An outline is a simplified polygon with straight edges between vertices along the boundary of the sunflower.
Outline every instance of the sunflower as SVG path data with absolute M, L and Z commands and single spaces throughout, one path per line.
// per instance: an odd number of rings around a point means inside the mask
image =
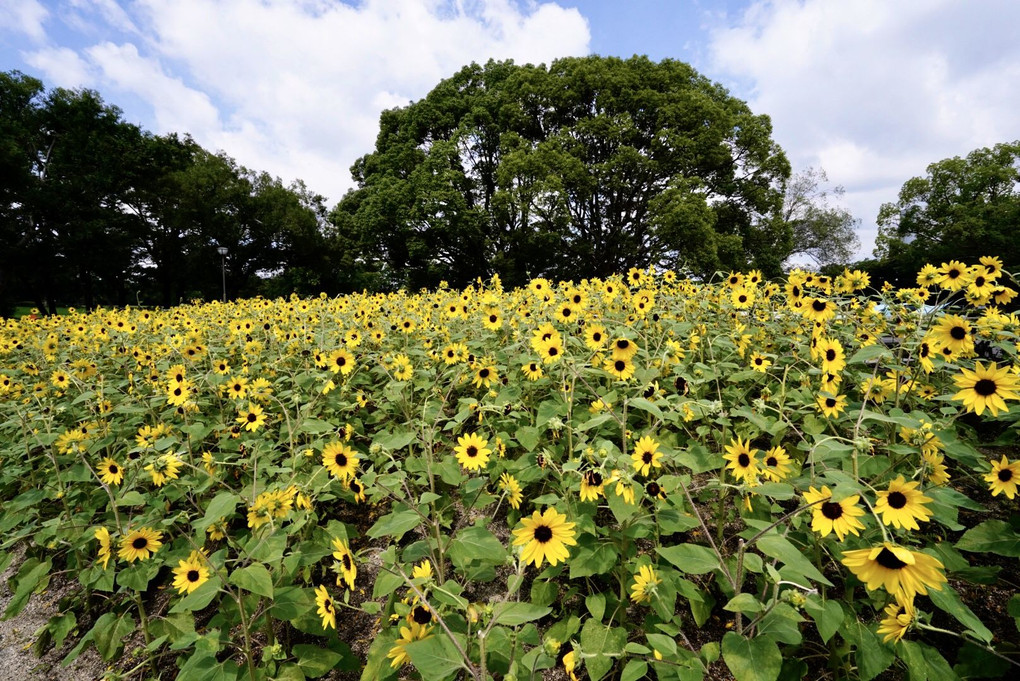
M 888 605 L 884 609 L 886 616 L 880 623 L 877 633 L 883 635 L 883 642 L 900 641 L 914 621 L 915 612 L 912 600 L 908 600 L 903 603 L 897 601 Z
M 430 560 L 428 559 L 423 559 L 419 564 L 414 566 L 412 572 L 412 579 L 419 579 L 430 580 L 433 576 L 433 572 Z
M 730 298 L 732 306 L 736 309 L 746 309 L 751 307 L 755 301 L 755 296 L 754 292 L 741 287 L 732 290 Z
M 473 433 L 458 438 L 458 444 L 455 448 L 456 459 L 464 468 L 470 471 L 475 470 L 480 470 L 486 467 L 492 450 L 487 448 L 488 441 Z
M 549 364 L 559 361 L 563 355 L 563 344 L 562 339 L 558 337 L 554 337 L 542 342 L 539 347 L 538 351 L 541 356 L 544 363 Z
M 167 404 L 177 407 L 183 406 L 191 398 L 194 388 L 194 384 L 190 381 L 186 380 L 180 383 L 169 383 L 166 390 L 167 394 Z
M 941 590 L 946 578 L 942 570 L 944 566 L 939 560 L 925 553 L 913 552 L 905 548 L 885 542 L 876 547 L 844 552 L 842 562 L 859 579 L 864 582 L 868 590 L 874 590 L 881 586 L 903 602 L 911 601 L 916 593 L 927 595 L 927 589 Z
M 132 563 L 136 560 L 147 560 L 151 555 L 155 554 L 162 545 L 161 539 L 163 535 L 160 531 L 144 527 L 130 533 L 121 540 L 121 546 L 117 556 L 122 559 Z
M 336 629 L 336 614 L 334 602 L 324 585 L 319 585 L 315 590 L 316 597 L 317 613 L 322 619 L 322 625 L 323 629 L 331 627 Z
M 322 453 L 323 466 L 328 470 L 331 476 L 346 481 L 352 480 L 358 467 L 359 459 L 358 454 L 349 446 L 341 442 L 333 442 L 324 447 Z
M 816 399 L 818 409 L 828 418 L 835 418 L 845 409 L 847 402 L 847 397 L 844 395 L 833 396 L 829 394 L 827 395 L 819 395 Z
M 604 488 L 604 479 L 601 473 L 596 470 L 588 470 L 583 473 L 580 488 L 580 497 L 581 501 L 595 501 L 603 494 Z
M 725 447 L 727 454 L 722 456 L 728 463 L 726 467 L 731 470 L 732 475 L 738 480 L 743 480 L 747 482 L 751 482 L 756 479 L 758 472 L 756 454 L 759 450 L 750 448 L 750 440 L 743 442 L 739 437 Z
M 643 436 L 635 445 L 634 451 L 631 456 L 633 465 L 636 471 L 647 476 L 652 468 L 661 468 L 661 460 L 663 453 L 658 451 L 659 443 L 649 436 Z
M 178 479 L 178 474 L 182 464 L 180 460 L 173 454 L 168 454 L 160 456 L 156 461 L 143 468 L 150 473 L 154 485 L 160 487 L 170 480 Z
M 864 515 L 865 511 L 856 504 L 860 500 L 858 495 L 849 496 L 839 502 L 833 502 L 831 490 L 825 485 L 819 492 L 812 486 L 803 495 L 806 503 L 811 504 L 813 509 L 812 524 L 812 530 L 818 533 L 823 538 L 833 531 L 841 542 L 849 532 L 859 537 L 859 530 L 865 527 L 857 518 Z
M 846 365 L 845 354 L 841 343 L 836 339 L 823 338 L 818 343 L 815 349 L 816 354 L 821 360 L 821 368 L 823 373 L 837 373 L 843 369 Z
M 232 377 L 225 385 L 226 392 L 230 399 L 237 400 L 244 399 L 248 393 L 247 379 L 240 377 Z
M 937 325 L 929 331 L 930 340 L 938 350 L 942 351 L 943 357 L 948 360 L 952 357 L 961 356 L 967 356 L 973 353 L 974 345 L 971 333 L 971 326 L 968 321 L 958 315 L 946 315 L 940 319 Z
M 431 627 L 412 621 L 407 627 L 403 626 L 399 627 L 400 636 L 388 652 L 387 657 L 392 658 L 391 667 L 395 669 L 400 667 L 407 663 L 410 659 L 406 652 L 405 647 L 408 643 L 421 640 L 430 637 Z
M 509 473 L 504 473 L 500 476 L 499 483 L 499 487 L 506 495 L 509 504 L 513 509 L 518 510 L 523 499 L 522 488 L 517 478 Z
M 584 340 L 587 347 L 593 351 L 598 351 L 604 347 L 606 336 L 606 332 L 604 326 L 597 324 L 593 324 L 586 327 L 584 336 Z
M 656 587 L 661 581 L 651 566 L 646 565 L 640 567 L 638 572 L 635 576 L 635 582 L 631 588 L 631 600 L 636 603 L 641 603 L 650 599 Z
M 763 456 L 761 463 L 761 473 L 767 479 L 774 482 L 779 482 L 786 479 L 793 470 L 793 463 L 791 459 L 784 448 L 779 445 L 768 450 Z
M 1008 366 L 999 367 L 993 362 L 986 367 L 978 360 L 973 371 L 963 368 L 960 375 L 954 377 L 957 387 L 961 389 L 952 399 L 962 401 L 968 412 L 974 412 L 980 416 L 986 408 L 996 417 L 1000 411 L 1008 411 L 1009 407 L 1005 403 L 1006 399 L 1019 400 L 1020 396 L 1017 392 L 1017 376 L 1011 372 Z
M 515 536 L 513 546 L 524 546 L 521 556 L 525 563 L 532 563 L 539 569 L 545 559 L 554 567 L 558 562 L 566 561 L 569 556 L 568 546 L 576 545 L 574 523 L 566 521 L 567 516 L 559 513 L 553 508 L 548 508 L 543 514 L 535 510 L 531 517 L 522 518 L 517 528 L 512 531 Z
M 354 557 L 345 541 L 335 538 L 332 541 L 333 551 L 332 555 L 338 562 L 334 564 L 334 570 L 338 573 L 337 584 L 339 586 L 345 582 L 350 590 L 354 589 L 357 572 L 357 567 L 354 561 Z
M 483 325 L 486 329 L 494 331 L 502 327 L 503 321 L 498 309 L 492 308 L 493 309 L 486 310 L 483 315 Z
M 957 291 L 964 287 L 968 280 L 968 268 L 961 262 L 953 260 L 947 263 L 943 263 L 939 269 L 940 276 L 937 282 L 942 288 L 951 291 Z
M 621 380 L 627 380 L 633 376 L 635 369 L 634 365 L 629 359 L 617 358 L 609 358 L 604 365 L 604 369 L 609 373 L 615 376 Z
M 498 374 L 494 366 L 481 366 L 476 370 L 473 382 L 476 388 L 486 387 L 489 388 L 493 381 L 498 380 Z
M 763 354 L 756 352 L 751 355 L 749 362 L 752 369 L 761 373 L 766 373 L 767 369 L 773 363 Z
M 410 358 L 405 354 L 402 353 L 395 356 L 392 361 L 391 368 L 395 380 L 402 381 L 408 381 L 413 376 L 414 370 Z
M 107 485 L 120 485 L 123 480 L 124 476 L 123 470 L 120 466 L 114 459 L 107 457 L 100 462 L 96 468 L 102 482 Z
M 357 503 L 363 503 L 366 501 L 366 497 L 364 485 L 355 477 L 353 477 L 348 481 L 347 486 L 348 490 L 354 495 L 354 498 Z M 311 508 L 311 504 L 309 501 L 308 505 L 309 511 Z
M 179 594 L 191 593 L 207 581 L 210 574 L 203 555 L 198 551 L 192 551 L 187 559 L 179 561 L 178 566 L 173 571 L 174 577 L 173 586 L 177 589 Z
M 249 401 L 247 410 L 242 409 L 238 411 L 238 415 L 235 421 L 243 426 L 244 429 L 250 432 L 255 432 L 261 427 L 265 425 L 267 418 L 262 407 Z
M 1004 454 L 1000 461 L 991 463 L 991 471 L 983 477 L 989 484 L 989 489 L 993 497 L 1003 492 L 1011 500 L 1016 497 L 1018 483 L 1020 483 L 1020 460 L 1011 463 Z
M 824 322 L 834 316 L 837 308 L 836 304 L 831 301 L 827 301 L 820 298 L 811 298 L 806 300 L 804 305 L 801 309 L 802 314 L 809 320 L 817 322 Z
M 98 560 L 102 560 L 103 569 L 106 569 L 108 562 L 112 555 L 111 546 L 111 538 L 109 530 L 104 526 L 96 529 L 94 535 L 100 544 L 98 555 Z
M 339 348 L 331 353 L 328 358 L 327 366 L 335 373 L 339 372 L 344 376 L 348 375 L 355 369 L 355 361 L 353 355 L 344 348 Z
M 617 338 L 611 345 L 613 360 L 619 359 L 628 360 L 632 359 L 639 349 L 637 344 L 632 340 L 625 338 Z
M 874 508 L 886 525 L 913 530 L 919 529 L 918 520 L 926 522 L 931 519 L 931 511 L 926 508 L 925 504 L 931 502 L 931 498 L 924 495 L 917 489 L 921 483 L 916 481 L 906 482 L 901 474 L 890 483 L 888 490 L 877 493 L 877 498 Z
M 536 362 L 529 362 L 522 367 L 522 372 L 529 381 L 536 381 L 542 378 L 544 374 L 542 367 Z

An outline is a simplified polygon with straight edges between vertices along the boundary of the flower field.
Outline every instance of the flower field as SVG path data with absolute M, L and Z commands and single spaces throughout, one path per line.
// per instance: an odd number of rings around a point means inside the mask
M 0 329 L 0 568 L 19 556 L 4 617 L 15 617 L 31 597 L 59 582 L 75 585 L 38 637 L 37 650 L 60 649 L 68 662 L 93 645 L 116 678 L 246 679 L 365 678 L 591 678 L 767 681 L 804 678 L 1015 679 L 1020 665 L 1020 580 L 1018 316 L 1000 311 L 1015 296 L 1013 279 L 993 257 L 926 267 L 912 290 L 872 289 L 866 274 L 849 270 L 834 279 L 798 270 L 778 284 L 749 271 L 701 284 L 649 269 L 575 284 L 535 280 L 524 289 L 504 290 L 496 279 L 462 290 L 187 305 L 167 310 L 109 310 L 6 321 Z

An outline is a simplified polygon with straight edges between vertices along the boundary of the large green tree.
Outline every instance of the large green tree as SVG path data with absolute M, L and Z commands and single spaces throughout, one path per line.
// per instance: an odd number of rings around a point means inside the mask
M 345 266 L 381 286 L 430 286 L 442 279 L 458 284 L 497 273 L 509 284 L 520 284 L 535 276 L 570 278 L 607 275 L 634 266 L 663 265 L 703 275 L 720 268 L 755 266 L 776 274 L 791 248 L 791 229 L 782 219 L 783 187 L 790 171 L 787 159 L 771 137 L 771 122 L 682 62 L 635 57 L 627 60 L 594 56 L 556 60 L 548 67 L 490 61 L 484 66 L 472 64 L 435 87 L 422 101 L 383 113 L 375 151 L 359 159 L 351 169 L 357 185 L 332 213 Z
M 857 231 L 860 221 L 845 208 L 830 201 L 830 191 L 825 187 L 829 180 L 823 168 L 809 168 L 794 175 L 787 184 L 783 210 L 783 219 L 792 229 L 792 244 L 791 257 L 802 256 L 811 260 L 815 266 L 846 265 L 853 260 L 859 245 Z M 831 190 L 831 196 L 838 201 L 845 193 L 843 186 L 837 186 Z
M 996 255 L 1002 258 L 1008 271 L 1020 270 L 1020 141 L 974 150 L 964 158 L 956 157 L 939 161 L 928 166 L 926 176 L 912 178 L 903 185 L 897 201 L 883 204 L 878 215 L 879 232 L 876 242 L 876 266 L 891 279 L 912 280 L 917 270 L 927 262 L 937 264 L 953 259 L 974 263 L 982 255 Z

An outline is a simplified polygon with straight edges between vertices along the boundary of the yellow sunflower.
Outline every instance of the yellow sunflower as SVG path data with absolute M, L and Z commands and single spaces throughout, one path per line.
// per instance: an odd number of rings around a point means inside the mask
M 759 472 L 756 455 L 759 450 L 750 448 L 750 440 L 745 442 L 738 438 L 725 447 L 727 453 L 722 457 L 728 462 L 727 467 L 738 481 L 742 480 L 749 483 L 755 481 Z
M 859 531 L 865 527 L 858 519 L 866 513 L 858 504 L 859 496 L 853 495 L 845 498 L 839 502 L 833 502 L 831 490 L 825 485 L 819 492 L 812 486 L 803 495 L 806 503 L 813 505 L 812 530 L 818 533 L 823 538 L 833 531 L 841 542 L 846 535 L 851 533 L 859 536 Z
M 458 438 L 458 444 L 455 448 L 455 453 L 457 461 L 466 469 L 470 471 L 483 469 L 487 465 L 491 451 L 487 446 L 488 442 L 475 433 L 472 433 Z
M 631 456 L 633 465 L 636 471 L 643 475 L 647 476 L 652 468 L 661 468 L 661 460 L 664 454 L 658 451 L 659 443 L 649 436 L 643 436 L 635 445 L 634 450 Z
M 918 520 L 926 522 L 930 520 L 932 512 L 924 506 L 933 500 L 924 495 L 917 489 L 921 484 L 916 481 L 906 482 L 902 474 L 890 483 L 888 490 L 878 492 L 874 510 L 879 514 L 886 525 L 913 530 L 919 529 Z
M 357 567 L 355 563 L 354 558 L 346 542 L 336 538 L 332 540 L 333 551 L 332 555 L 338 561 L 334 566 L 334 570 L 338 573 L 337 582 L 338 587 L 342 583 L 346 583 L 349 589 L 353 590 L 355 587 L 355 582 L 357 575 Z
M 98 555 L 98 559 L 102 561 L 103 569 L 106 569 L 108 562 L 112 555 L 111 544 L 111 536 L 109 530 L 104 526 L 96 529 L 94 535 L 100 544 Z
M 203 555 L 198 551 L 192 551 L 187 559 L 179 561 L 178 565 L 173 571 L 174 577 L 173 586 L 177 589 L 179 594 L 191 593 L 207 581 L 210 574 Z
M 120 466 L 114 459 L 107 457 L 100 462 L 96 468 L 102 482 L 107 485 L 120 485 L 123 480 L 124 476 L 123 470 Z
M 539 569 L 545 559 L 553 566 L 562 561 L 566 561 L 570 555 L 567 546 L 576 545 L 574 526 L 574 522 L 567 522 L 567 516 L 559 513 L 553 508 L 549 508 L 542 514 L 535 510 L 531 517 L 522 518 L 513 533 L 515 535 L 514 546 L 524 546 L 521 556 L 525 563 L 532 563 Z
M 649 600 L 654 592 L 655 588 L 661 581 L 651 566 L 645 565 L 640 567 L 638 572 L 635 576 L 635 583 L 632 585 L 630 599 L 636 603 L 641 603 Z
M 1011 500 L 1016 497 L 1018 483 L 1020 483 L 1020 460 L 1011 463 L 1004 454 L 999 462 L 991 462 L 991 471 L 983 477 L 989 484 L 989 489 L 992 495 L 1004 494 Z
M 1006 399 L 1019 400 L 1020 396 L 1017 391 L 1017 376 L 1011 372 L 1008 366 L 999 367 L 993 362 L 986 367 L 978 360 L 974 370 L 961 369 L 962 375 L 954 376 L 954 380 L 960 391 L 954 395 L 952 399 L 962 401 L 968 411 L 981 415 L 986 408 L 996 417 L 1000 411 L 1010 411 L 1005 402 Z
M 323 629 L 332 628 L 336 629 L 336 614 L 334 602 L 324 585 L 319 585 L 315 590 L 316 597 L 317 613 L 322 619 L 322 625 Z
M 870 591 L 882 587 L 903 602 L 912 601 L 915 594 L 927 595 L 928 589 L 941 590 L 946 578 L 942 571 L 944 567 L 941 561 L 924 553 L 914 551 L 885 542 L 876 547 L 844 552 L 842 562 Z
M 629 359 L 621 358 L 608 358 L 604 365 L 604 369 L 609 373 L 621 380 L 627 380 L 633 376 L 635 370 L 635 366 Z
M 247 410 L 242 409 L 238 411 L 238 415 L 235 421 L 243 426 L 244 429 L 250 432 L 255 432 L 261 427 L 265 425 L 267 418 L 261 406 L 260 405 L 249 402 Z
M 163 535 L 160 531 L 144 527 L 130 533 L 122 539 L 118 557 L 129 562 L 137 560 L 147 560 L 151 555 L 155 554 L 162 545 L 161 539 Z
M 886 616 L 880 623 L 877 633 L 883 636 L 883 642 L 900 641 L 915 619 L 915 612 L 912 599 L 902 603 L 897 601 L 888 605 L 884 609 Z
M 331 476 L 346 481 L 352 480 L 357 470 L 359 461 L 358 454 L 349 446 L 341 442 L 333 442 L 324 447 L 322 453 L 323 466 L 328 470 Z
M 400 667 L 407 663 L 410 659 L 406 652 L 405 647 L 408 643 L 425 639 L 431 636 L 431 627 L 425 626 L 413 621 L 407 627 L 403 626 L 399 627 L 400 636 L 388 652 L 387 657 L 392 658 L 391 667 L 395 669 Z

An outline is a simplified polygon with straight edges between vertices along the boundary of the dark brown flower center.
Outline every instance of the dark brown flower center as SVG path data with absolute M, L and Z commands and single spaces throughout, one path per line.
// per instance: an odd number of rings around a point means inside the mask
M 642 462 L 646 464 L 651 464 L 653 460 L 653 455 L 651 451 L 646 451 L 642 453 L 641 458 Z
M 898 509 L 902 509 L 907 503 L 907 497 L 901 492 L 895 491 L 888 494 L 887 502 L 891 508 Z
M 335 455 L 335 464 L 342 468 L 347 466 L 348 460 L 345 454 L 341 452 Z
M 821 512 L 823 516 L 832 521 L 837 520 L 842 517 L 844 512 L 843 508 L 839 503 L 835 503 L 831 501 L 825 501 L 821 507 Z
M 624 351 L 628 349 L 630 344 L 627 339 L 621 339 L 616 342 L 616 347 L 620 350 L 624 350 Z
M 967 334 L 966 329 L 962 326 L 958 325 L 951 328 L 949 335 L 954 339 L 958 341 L 965 339 Z
M 614 363 L 614 367 L 617 372 L 623 372 L 626 368 L 626 362 L 622 360 L 616 360 Z
M 197 582 L 200 577 L 199 570 L 192 569 L 187 572 L 186 577 L 187 581 L 192 582 Z
M 487 368 L 483 368 L 478 372 L 478 376 L 483 379 L 488 378 L 490 373 L 489 369 Z
M 1000 481 L 1004 483 L 1009 482 L 1013 478 L 1013 474 L 1012 470 L 1007 468 L 1003 468 L 998 472 L 997 476 Z
M 112 475 L 117 475 L 119 472 L 119 467 L 115 464 L 111 464 L 108 468 L 108 472 Z
M 247 416 L 247 420 L 249 423 L 253 423 L 258 420 L 257 419 L 257 414 L 253 412 L 249 412 Z
M 472 445 L 466 448 L 466 455 L 473 458 L 478 455 L 478 450 L 476 446 Z
M 891 551 L 888 548 L 884 547 L 875 560 L 881 566 L 887 569 L 894 570 L 900 570 L 907 566 L 907 563 L 902 561 Z
M 132 548 L 139 551 L 145 549 L 148 545 L 148 539 L 144 537 L 136 537 L 132 542 Z
M 828 408 L 835 408 L 837 404 L 837 402 L 836 398 L 828 397 L 830 398 L 826 398 L 825 403 Z
M 771 456 L 766 459 L 766 465 L 770 467 L 774 467 L 778 466 L 778 461 L 776 457 L 775 456 Z
M 598 471 L 590 471 L 585 474 L 585 479 L 586 483 L 590 486 L 597 487 L 603 483 L 603 479 L 601 475 Z
M 742 467 L 748 467 L 750 464 L 750 459 L 749 455 L 745 453 L 741 453 L 738 457 L 738 464 Z
M 412 613 L 412 617 L 415 622 L 420 625 L 428 624 L 432 619 L 431 612 L 423 606 L 420 605 L 415 607 Z
M 540 525 L 535 528 L 533 533 L 534 539 L 540 543 L 546 543 L 552 539 L 553 535 L 552 531 L 548 526 Z
M 344 570 L 349 571 L 352 569 L 352 564 L 351 557 L 345 553 L 342 558 L 342 561 Z
M 830 348 L 826 352 L 826 360 L 830 362 L 835 361 L 837 354 L 835 350 Z
M 974 391 L 979 395 L 986 397 L 996 394 L 997 386 L 994 380 L 986 378 L 977 381 L 974 386 Z
M 549 356 L 555 356 L 558 354 L 559 350 L 556 346 L 550 346 L 547 351 Z
M 654 481 L 650 481 L 646 486 L 646 491 L 648 495 L 654 498 L 658 496 L 661 492 L 661 488 L 659 484 Z
M 813 310 L 817 312 L 822 312 L 826 310 L 826 303 L 819 299 L 813 300 L 812 306 Z

